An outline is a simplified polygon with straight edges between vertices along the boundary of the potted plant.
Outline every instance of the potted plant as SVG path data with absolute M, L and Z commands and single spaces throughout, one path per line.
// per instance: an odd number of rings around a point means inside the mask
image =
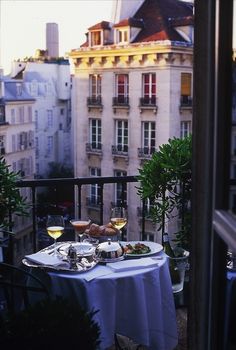
M 140 183 L 138 190 L 138 195 L 144 200 L 149 199 L 151 204 L 150 211 L 150 216 L 153 222 L 158 225 L 158 231 L 161 231 L 162 237 L 166 231 L 166 225 L 169 221 L 178 219 L 180 223 L 178 232 L 174 232 L 176 245 L 183 247 L 188 249 L 191 231 L 191 162 L 192 154 L 191 147 L 192 141 L 191 136 L 182 139 L 174 138 L 169 140 L 167 144 L 160 146 L 159 150 L 153 154 L 152 158 L 144 163 L 143 167 L 139 169 L 138 179 Z
M 0 156 L 0 229 L 12 229 L 13 225 L 11 218 L 13 214 L 18 215 L 28 215 L 27 211 L 28 205 L 27 207 L 26 199 L 21 196 L 19 188 L 17 188 L 16 184 L 20 179 L 20 172 L 16 173 L 9 170 L 10 166 L 6 162 L 5 158 Z
M 169 140 L 167 144 L 160 146 L 159 151 L 154 153 L 151 159 L 145 162 L 143 166 L 139 171 L 138 179 L 140 182 L 140 186 L 138 189 L 138 193 L 143 200 L 149 199 L 151 204 L 150 215 L 152 221 L 158 225 L 157 230 L 161 232 L 163 246 L 166 253 L 170 257 L 169 262 L 173 291 L 177 292 L 183 289 L 183 281 L 184 275 L 182 270 L 184 266 L 183 261 L 187 261 L 190 240 L 191 228 L 191 177 L 192 141 L 191 136 L 183 139 L 174 138 Z M 175 245 L 174 252 L 169 242 L 168 233 L 166 229 L 167 225 L 171 220 L 178 220 L 179 224 L 179 229 L 175 232 L 173 232 Z

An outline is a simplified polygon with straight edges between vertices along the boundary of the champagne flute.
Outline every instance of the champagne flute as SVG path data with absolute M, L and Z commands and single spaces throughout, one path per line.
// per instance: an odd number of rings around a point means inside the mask
M 91 220 L 89 219 L 83 219 L 85 220 L 79 219 L 72 219 L 74 220 L 70 220 L 70 222 L 74 228 L 76 234 L 79 238 L 79 242 L 82 242 L 82 237 L 83 239 L 84 232 L 89 226 L 91 222 Z
M 57 255 L 56 250 L 56 240 L 63 234 L 65 225 L 64 222 L 63 216 L 59 215 L 48 215 L 46 225 L 48 235 L 54 239 L 54 251 L 53 255 Z
M 127 223 L 127 210 L 123 207 L 115 207 L 111 209 L 111 213 L 110 218 L 111 223 L 114 228 L 120 231 Z

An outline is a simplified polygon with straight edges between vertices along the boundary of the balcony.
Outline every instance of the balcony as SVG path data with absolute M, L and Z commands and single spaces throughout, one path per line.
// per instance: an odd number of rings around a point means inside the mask
M 153 97 L 142 97 L 139 99 L 139 103 L 140 113 L 144 112 L 142 111 L 145 110 L 152 110 L 154 114 L 156 114 L 158 109 L 157 104 L 157 100 L 156 96 L 151 96 Z
M 114 113 L 116 113 L 116 110 L 119 109 L 123 109 L 127 110 L 127 113 L 129 113 L 130 106 L 129 103 L 129 97 L 127 96 L 119 96 L 117 97 L 113 97 L 112 104 Z
M 153 147 L 145 147 L 143 148 L 138 148 L 138 158 L 145 159 L 149 159 L 153 156 L 151 155 L 157 150 Z
M 91 96 L 93 97 L 88 97 L 87 99 L 87 103 L 88 111 L 90 111 L 92 109 L 99 109 L 100 113 L 101 112 L 103 108 L 102 101 L 102 97 L 100 96 Z
M 128 155 L 128 146 L 126 145 L 112 145 L 112 150 L 113 160 L 116 161 L 120 158 L 126 159 L 124 160 L 128 163 L 129 160 Z
M 102 144 L 100 143 L 86 143 L 86 152 L 90 158 L 91 155 L 96 155 L 100 157 L 102 157 Z
M 192 110 L 192 98 L 191 96 L 183 95 L 182 94 L 180 101 L 180 111 L 183 110 Z

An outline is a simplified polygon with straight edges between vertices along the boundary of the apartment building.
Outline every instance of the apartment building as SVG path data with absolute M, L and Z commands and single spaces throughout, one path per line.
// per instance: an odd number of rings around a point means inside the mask
M 71 92 L 71 77 L 69 60 L 62 57 L 58 57 L 59 48 L 58 27 L 56 23 L 46 23 L 46 50 L 37 50 L 34 56 L 23 61 L 17 60 L 12 63 L 11 78 L 19 78 L 23 80 L 27 92 L 35 101 L 33 115 L 33 119 L 35 123 L 35 173 L 36 177 L 48 177 L 49 163 L 53 162 L 60 163 L 68 167 L 72 167 L 73 158 L 73 154 L 71 136 L 71 108 L 70 104 Z
M 72 97 L 72 113 L 74 136 L 74 150 L 75 176 L 111 176 L 136 175 L 143 162 L 150 158 L 153 152 L 170 138 L 188 136 L 192 127 L 192 90 L 193 48 L 193 7 L 191 3 L 174 0 L 145 0 L 136 2 L 130 2 L 128 8 L 125 1 L 114 1 L 112 18 L 115 22 L 102 21 L 89 28 L 86 41 L 79 49 L 71 50 L 70 55 L 75 67 Z M 140 211 L 141 204 L 135 184 L 129 184 L 126 190 L 126 200 L 129 216 L 127 230 L 129 240 L 140 239 L 141 226 Z M 99 201 L 99 186 L 93 185 L 83 191 L 83 208 L 96 218 Z M 107 222 L 111 206 L 120 202 L 121 187 L 112 187 L 106 186 L 104 195 L 105 213 Z M 146 239 L 160 241 L 156 229 L 150 221 L 146 220 Z M 169 232 L 176 229 L 173 224 L 169 228 Z
M 34 138 L 35 128 L 33 120 L 33 114 L 35 99 L 30 95 L 28 93 L 22 80 L 16 80 L 4 77 L 1 74 L 0 85 L 1 83 L 0 94 L 0 155 L 4 157 L 11 171 L 18 172 L 21 177 L 25 179 L 33 179 L 35 172 L 35 142 Z M 26 253 L 31 251 L 32 247 L 32 222 L 31 218 L 14 216 L 14 225 L 13 230 L 16 234 L 15 247 L 16 255 L 22 256 L 22 252 Z M 29 189 L 21 189 L 21 195 L 31 201 L 31 195 Z

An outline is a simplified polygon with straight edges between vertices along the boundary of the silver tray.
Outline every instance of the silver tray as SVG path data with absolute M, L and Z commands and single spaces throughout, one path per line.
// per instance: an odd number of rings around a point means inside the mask
M 69 262 L 65 256 L 62 257 L 62 262 L 65 262 L 65 266 L 57 266 L 38 264 L 29 260 L 30 259 L 24 258 L 22 261 L 23 264 L 29 267 L 35 268 L 39 268 L 45 270 L 54 271 L 58 271 L 62 272 L 64 271 L 68 272 L 83 273 L 88 271 L 92 269 L 97 265 L 98 261 L 95 259 L 89 259 L 88 260 L 86 256 L 83 256 L 79 255 L 77 260 L 76 263 L 76 267 L 71 267 Z M 41 250 L 39 251 L 45 253 L 52 254 L 54 250 L 55 246 L 54 244 Z M 57 244 L 56 242 L 56 247 L 57 251 L 65 245 L 68 246 L 68 244 L 74 244 L 77 242 L 58 242 Z M 62 256 L 62 255 L 58 253 L 58 254 Z

